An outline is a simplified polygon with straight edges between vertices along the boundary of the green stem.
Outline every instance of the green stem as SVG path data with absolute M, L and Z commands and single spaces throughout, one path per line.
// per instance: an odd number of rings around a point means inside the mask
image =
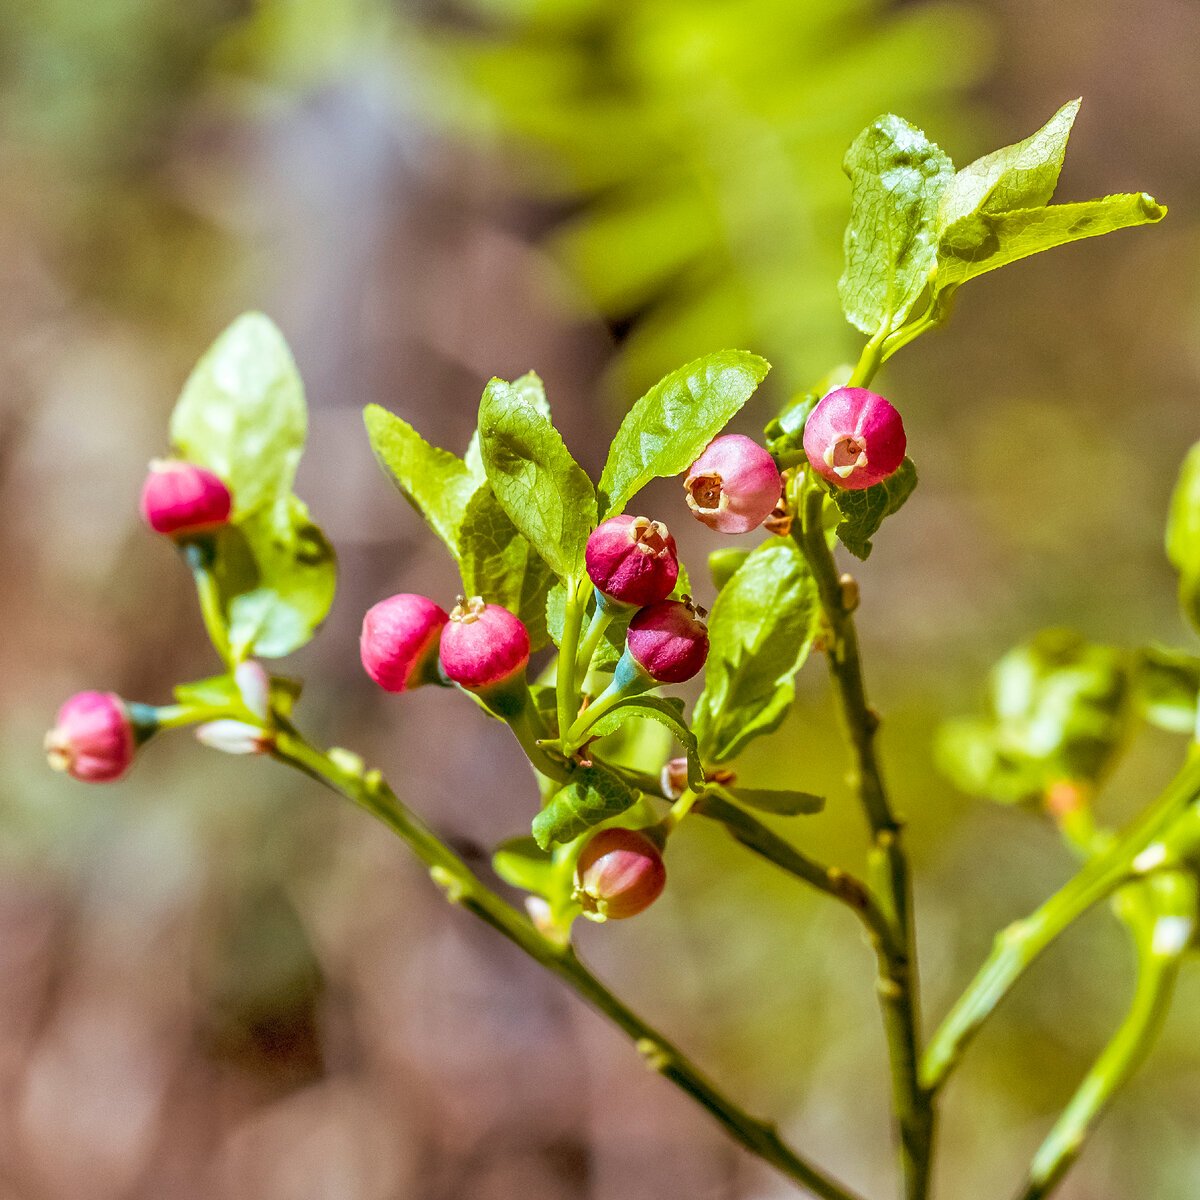
M 181 548 L 184 557 L 193 575 L 197 590 L 202 619 L 211 642 L 221 658 L 230 668 L 234 665 L 225 616 L 219 588 L 211 568 L 212 546 L 197 540 L 184 543 Z
M 1126 833 L 1090 862 L 1032 914 L 998 934 L 993 951 L 929 1042 L 922 1064 L 922 1083 L 930 1091 L 939 1088 L 977 1032 L 1022 974 L 1065 929 L 1135 874 L 1134 860 L 1179 817 L 1200 792 L 1200 755 L 1193 756 L 1159 798 Z
M 570 757 L 578 746 L 585 740 L 588 732 L 593 725 L 630 695 L 629 691 L 618 686 L 615 680 L 589 705 L 572 725 L 562 741 L 563 754 Z
M 879 897 L 893 932 L 879 958 L 880 970 L 877 986 L 888 1045 L 893 1107 L 898 1128 L 906 1200 L 924 1200 L 928 1196 L 935 1118 L 932 1094 L 918 1079 L 920 1013 L 909 865 L 903 846 L 902 825 L 891 810 L 874 744 L 879 719 L 867 699 L 855 624 L 845 603 L 837 569 L 822 523 L 824 492 L 812 484 L 803 498 L 802 518 L 793 532 L 816 581 L 829 633 L 827 660 L 853 762 L 850 778 L 870 826 L 873 845 L 869 857 L 874 895 Z M 873 371 L 865 351 L 854 377 L 869 380 Z
M 1117 1031 L 1096 1060 L 1033 1159 L 1026 1182 L 1018 1194 L 1018 1200 L 1046 1200 L 1078 1158 L 1089 1133 L 1117 1091 L 1125 1085 L 1144 1060 L 1157 1037 L 1170 1006 L 1181 963 L 1180 954 L 1156 954 L 1151 943 L 1139 939 L 1137 981 L 1131 1006 Z
M 867 386 L 883 362 L 883 352 L 886 338 L 878 333 L 871 340 L 866 343 L 855 368 L 845 386 L 852 387 L 863 387 Z
M 560 739 L 564 737 L 578 714 L 580 698 L 575 681 L 575 667 L 578 645 L 585 605 L 580 602 L 580 586 L 578 580 L 569 580 L 567 584 L 567 594 L 564 617 L 564 625 L 559 650 L 556 684 L 557 709 Z
M 608 627 L 617 613 L 611 604 L 602 602 L 598 594 L 596 606 L 587 630 L 578 651 L 575 669 L 575 680 L 586 680 L 588 670 L 603 637 Z
M 854 1193 L 800 1156 L 783 1141 L 772 1124 L 749 1115 L 700 1072 L 676 1046 L 641 1019 L 589 972 L 569 946 L 560 946 L 540 935 L 522 913 L 495 894 L 396 796 L 378 772 L 354 769 L 351 756 L 337 751 L 325 754 L 312 747 L 295 729 L 285 724 L 280 728 L 272 752 L 277 759 L 297 769 L 366 810 L 397 834 L 429 869 L 431 876 L 450 900 L 478 917 L 571 987 L 633 1040 L 648 1065 L 706 1108 L 736 1141 L 822 1200 L 860 1200 Z

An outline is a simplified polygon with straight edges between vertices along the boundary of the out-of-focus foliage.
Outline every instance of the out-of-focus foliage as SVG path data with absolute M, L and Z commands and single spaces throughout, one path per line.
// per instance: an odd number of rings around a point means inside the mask
M 920 5 L 893 12 L 874 0 L 748 0 L 528 1 L 472 0 L 481 28 L 446 40 L 483 105 L 473 115 L 528 152 L 520 186 L 572 208 L 552 235 L 552 246 L 593 302 L 616 322 L 635 321 L 624 348 L 624 368 L 638 388 L 674 364 L 719 345 L 750 345 L 778 364 L 789 387 L 807 382 L 844 354 L 851 340 L 830 300 L 840 261 L 847 184 L 837 166 L 855 133 L 882 110 L 903 111 L 945 129 L 965 87 L 979 79 L 985 56 L 983 25 L 964 5 Z

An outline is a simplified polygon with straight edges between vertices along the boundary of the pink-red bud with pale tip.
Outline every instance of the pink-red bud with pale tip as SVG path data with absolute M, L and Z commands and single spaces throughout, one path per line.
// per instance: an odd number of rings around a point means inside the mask
M 439 640 L 449 618 L 447 613 L 433 601 L 421 595 L 401 593 L 379 602 L 364 615 L 360 640 L 361 660 L 368 675 L 388 692 L 399 693 L 435 679 Z
M 696 518 L 718 532 L 733 534 L 751 532 L 768 518 L 779 502 L 782 490 L 781 475 L 771 455 L 750 438 L 735 433 L 715 438 L 691 466 L 684 483 L 688 505 Z
M 866 489 L 893 475 L 905 459 L 906 438 L 900 414 L 885 398 L 862 388 L 845 387 L 831 392 L 821 399 L 807 419 L 803 436 L 804 451 L 815 471 L 836 487 L 854 490 Z
M 583 847 L 577 863 L 575 879 L 575 896 L 587 916 L 594 920 L 622 919 L 634 916 L 643 911 L 659 897 L 665 887 L 666 873 L 660 849 L 644 834 L 624 828 L 607 828 L 597 832 Z
M 589 538 L 586 549 L 586 569 L 590 580 L 605 597 L 618 603 L 640 607 L 668 597 L 675 586 L 679 571 L 675 540 L 662 523 L 640 516 L 619 515 L 601 523 Z
M 231 494 L 224 482 L 212 471 L 194 464 L 178 460 L 157 460 L 152 463 L 141 493 L 140 507 L 143 517 L 155 531 L 174 536 L 190 535 L 216 528 L 228 522 L 232 506 Z
M 524 669 L 530 654 L 530 641 L 527 629 L 519 618 L 501 606 L 486 603 L 481 597 L 473 597 L 459 603 L 452 611 L 442 633 L 439 652 L 442 669 L 448 678 L 468 690 L 477 691 L 493 688 L 509 680 Z
M 703 613 L 686 596 L 682 601 L 663 600 L 639 610 L 630 622 L 627 635 L 627 652 L 638 666 L 657 682 L 678 683 L 691 678 L 701 670 L 707 658 L 709 646 L 708 633 L 702 619 Z
M 118 779 L 127 771 L 134 758 L 137 744 L 132 720 L 125 702 L 115 694 L 87 691 L 71 696 L 59 710 L 54 728 L 45 737 L 45 748 L 50 766 L 84 782 L 106 782 Z

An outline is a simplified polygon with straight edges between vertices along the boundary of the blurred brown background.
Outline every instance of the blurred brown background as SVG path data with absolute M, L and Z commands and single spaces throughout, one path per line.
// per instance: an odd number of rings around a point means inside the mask
M 271 313 L 290 340 L 308 385 L 312 433 L 298 488 L 341 552 L 341 589 L 326 629 L 287 669 L 308 679 L 301 715 L 321 740 L 354 746 L 383 767 L 407 800 L 471 856 L 527 826 L 533 795 L 515 747 L 450 694 L 381 697 L 361 675 L 355 642 L 362 611 L 391 590 L 454 594 L 453 567 L 373 465 L 358 415 L 373 400 L 405 414 L 433 441 L 462 449 L 485 378 L 538 369 L 577 457 L 597 469 L 620 414 L 645 384 L 695 354 L 734 343 L 766 354 L 777 366 L 744 429 L 856 348 L 834 293 L 847 195 L 840 153 L 866 120 L 891 108 L 921 124 L 959 161 L 1030 133 L 1069 97 L 1085 96 L 1058 197 L 1146 189 L 1172 206 L 1165 224 L 1059 250 L 967 288 L 950 327 L 900 355 L 880 384 L 903 409 L 923 485 L 861 572 L 867 663 L 898 803 L 911 818 L 929 1021 L 942 1014 L 1001 926 L 1033 906 L 1072 869 L 1053 832 L 1026 815 L 965 800 L 934 772 L 929 746 L 939 720 L 977 705 L 986 668 L 1011 642 L 1049 623 L 1122 644 L 1184 640 L 1159 534 L 1177 462 L 1200 433 L 1198 7 L 1191 3 L 887 3 L 877 0 L 472 0 L 389 5 L 380 0 L 0 0 L 0 486 L 3 617 L 0 815 L 0 1200 L 676 1200 L 784 1197 L 789 1188 L 736 1149 L 600 1020 L 489 932 L 445 905 L 390 835 L 273 764 L 224 759 L 181 736 L 156 742 L 124 785 L 88 789 L 45 770 L 40 735 L 67 692 L 96 685 L 152 702 L 212 668 L 187 578 L 135 518 L 136 493 L 186 370 L 222 326 L 248 306 Z M 672 845 L 669 894 L 639 921 L 579 931 L 584 955 L 754 1110 L 775 1114 L 799 1144 L 873 1197 L 891 1195 L 882 1046 L 868 954 L 849 918 L 690 823 Z M 940 1195 L 1003 1198 L 1126 1002 L 1127 947 L 1105 911 L 1057 946 L 1005 1006 L 947 1093 Z M 1198 982 L 1188 975 L 1164 1040 L 1061 1192 L 1072 1200 L 1189 1200 L 1200 1192 Z M 745 781 L 829 791 L 829 812 L 788 830 L 821 855 L 857 866 L 861 842 L 818 662 L 803 673 L 795 718 L 742 763 Z M 1171 738 L 1146 735 L 1106 800 L 1114 818 L 1142 802 L 1179 757 Z M 708 542 L 668 485 L 655 498 L 699 576 Z

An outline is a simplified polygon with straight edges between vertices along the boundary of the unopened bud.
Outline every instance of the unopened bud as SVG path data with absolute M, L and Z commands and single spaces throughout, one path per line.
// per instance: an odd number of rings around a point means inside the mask
M 659 897 L 665 887 L 666 873 L 660 849 L 644 834 L 624 828 L 609 828 L 598 831 L 584 846 L 577 863 L 575 881 L 575 896 L 581 905 L 585 916 L 596 921 L 629 918 L 643 911 Z
M 260 663 L 254 660 L 247 660 L 238 664 L 234 671 L 234 679 L 241 699 L 248 711 L 262 720 L 267 720 L 270 709 L 270 676 Z
M 269 731 L 257 726 L 231 719 L 221 719 L 198 726 L 195 732 L 198 741 L 205 746 L 230 754 L 241 755 L 255 755 L 269 752 L 274 739 Z
M 440 642 L 440 662 L 446 676 L 467 690 L 484 691 L 505 683 L 524 670 L 530 654 L 530 639 L 525 626 L 519 618 L 501 606 L 486 603 L 479 596 L 458 603 L 451 613 Z
M 443 609 L 430 599 L 420 595 L 401 593 L 378 602 L 364 616 L 360 640 L 361 661 L 368 675 L 385 690 L 397 694 L 437 679 L 437 661 L 440 638 L 449 618 Z
M 708 656 L 709 642 L 707 630 L 701 618 L 705 614 L 687 596 L 681 600 L 663 600 L 638 611 L 630 622 L 627 635 L 627 654 L 654 682 L 679 683 L 691 678 L 701 670 Z
M 890 477 L 905 460 L 906 438 L 900 414 L 886 399 L 864 388 L 839 388 L 823 397 L 808 417 L 804 430 L 803 446 L 810 463 L 816 472 L 836 487 L 855 490 L 870 487 Z
M 214 472 L 195 464 L 179 460 L 155 460 L 151 464 L 141 495 L 140 507 L 145 520 L 157 532 L 174 536 L 186 536 L 213 529 L 229 522 L 233 498 L 225 484 Z
M 624 605 L 643 606 L 668 597 L 675 586 L 679 570 L 675 541 L 663 523 L 640 516 L 619 515 L 601 523 L 588 539 L 586 550 L 586 570 L 593 584 L 607 598 Z
M 108 782 L 121 778 L 132 763 L 136 752 L 137 740 L 128 705 L 116 694 L 87 691 L 71 696 L 58 711 L 55 727 L 46 735 L 44 745 L 50 767 L 85 782 Z

